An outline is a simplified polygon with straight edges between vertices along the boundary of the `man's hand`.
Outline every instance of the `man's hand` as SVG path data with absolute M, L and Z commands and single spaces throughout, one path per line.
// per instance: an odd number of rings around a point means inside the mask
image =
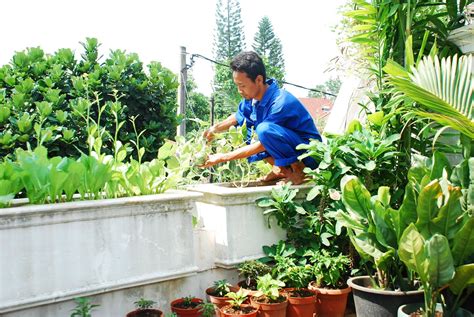
M 209 155 L 206 161 L 203 165 L 199 166 L 202 168 L 205 168 L 210 167 L 219 163 L 225 162 L 228 160 L 225 158 L 225 154 L 219 153 L 215 154 Z
M 211 126 L 210 128 L 203 132 L 203 137 L 205 137 L 206 138 L 208 142 L 213 140 L 216 130 L 214 126 Z

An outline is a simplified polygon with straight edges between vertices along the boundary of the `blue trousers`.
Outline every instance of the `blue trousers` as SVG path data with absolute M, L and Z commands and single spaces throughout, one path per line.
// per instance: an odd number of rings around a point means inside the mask
M 288 166 L 298 161 L 298 156 L 304 153 L 304 150 L 296 150 L 296 146 L 303 143 L 307 143 L 310 141 L 304 139 L 292 130 L 286 128 L 274 123 L 264 121 L 259 124 L 255 131 L 260 141 L 267 151 L 249 157 L 249 162 L 252 162 L 260 160 L 270 156 L 274 159 L 276 166 L 282 166 L 280 167 Z M 303 159 L 303 163 L 308 167 L 314 169 L 318 165 L 314 159 L 308 156 L 307 158 Z

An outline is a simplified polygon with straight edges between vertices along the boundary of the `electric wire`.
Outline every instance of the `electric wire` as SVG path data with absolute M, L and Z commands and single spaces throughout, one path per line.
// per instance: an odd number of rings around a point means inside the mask
M 186 65 L 184 69 L 180 70 L 182 71 L 191 69 L 194 65 L 196 56 L 198 58 L 200 58 L 206 60 L 212 63 L 230 68 L 230 65 L 222 63 L 207 57 L 200 54 L 194 53 L 195 54 L 186 53 L 191 55 L 190 59 L 190 63 Z M 305 87 L 301 85 L 285 81 L 282 81 L 282 84 L 290 85 L 299 88 L 304 89 L 310 91 L 317 92 L 321 93 L 325 95 L 329 95 L 334 97 L 338 97 L 335 94 L 328 92 L 312 88 Z

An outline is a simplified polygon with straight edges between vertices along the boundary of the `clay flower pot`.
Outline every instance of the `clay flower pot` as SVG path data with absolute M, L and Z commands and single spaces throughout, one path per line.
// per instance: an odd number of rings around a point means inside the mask
M 137 310 L 130 312 L 125 316 L 128 317 L 158 317 L 163 316 L 163 312 L 157 309 L 137 309 Z
M 226 305 L 220 308 L 220 313 L 222 317 L 256 317 L 258 312 L 256 308 L 250 305 L 248 305 L 244 304 L 240 306 L 240 310 L 235 310 L 235 308 L 230 305 Z
M 171 311 L 175 313 L 180 317 L 199 317 L 203 315 L 199 306 L 204 301 L 201 299 L 197 298 L 193 298 L 192 301 L 192 305 L 188 307 L 185 306 L 183 298 L 179 298 L 171 302 L 170 307 L 171 305 Z
M 216 308 L 216 313 L 217 317 L 221 316 L 219 308 L 220 308 L 228 304 L 228 302 L 229 298 L 224 296 L 225 297 L 214 296 L 214 289 L 215 288 L 211 287 L 206 289 L 206 293 L 209 297 L 211 303 L 213 303 Z M 230 291 L 233 292 L 237 292 L 239 288 L 240 287 L 229 287 Z
M 285 288 L 282 293 L 286 294 L 288 298 L 287 317 L 312 317 L 315 312 L 316 306 L 316 294 L 312 291 L 306 288 L 299 289 L 293 288 Z
M 316 315 L 319 317 L 344 317 L 347 301 L 348 295 L 351 291 L 351 286 L 343 289 L 335 289 L 319 288 L 314 285 L 314 282 L 311 282 L 308 287 L 311 291 L 312 290 L 317 294 L 316 305 Z
M 286 313 L 288 304 L 288 298 L 285 297 L 285 299 L 283 302 L 271 303 L 267 303 L 260 301 L 262 297 L 257 298 L 254 295 L 251 299 L 251 305 L 257 308 L 258 312 L 257 317 L 286 317 Z

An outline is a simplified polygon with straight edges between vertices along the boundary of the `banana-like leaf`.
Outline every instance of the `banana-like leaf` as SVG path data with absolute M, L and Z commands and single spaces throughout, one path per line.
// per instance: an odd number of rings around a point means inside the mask
M 446 237 L 439 234 L 434 234 L 425 244 L 426 254 L 428 266 L 428 280 L 433 289 L 437 289 L 447 284 L 453 279 L 455 272 L 452 255 L 451 254 L 448 241 Z
M 474 80 L 471 72 L 473 60 L 472 56 L 450 57 L 441 59 L 441 61 L 436 57 L 427 56 L 419 64 L 417 68 L 412 68 L 411 73 L 407 71 L 403 72 L 403 68 L 391 60 L 383 70 L 389 75 L 388 80 L 400 91 L 411 99 L 423 106 L 423 110 L 411 109 L 412 112 L 419 116 L 432 119 L 445 126 L 449 126 L 457 130 L 471 138 L 474 138 L 473 104 L 474 92 Z
M 470 218 L 464 225 L 454 238 L 452 252 L 455 263 L 458 265 L 463 263 L 464 259 L 466 259 L 474 253 L 474 218 Z
M 457 295 L 461 293 L 463 289 L 470 285 L 474 285 L 474 263 L 473 263 L 461 266 L 456 269 L 455 275 L 449 286 L 453 293 Z
M 413 223 L 406 228 L 401 237 L 398 250 L 400 259 L 402 260 L 409 269 L 418 273 L 422 281 L 426 281 L 428 277 L 428 263 L 425 252 L 424 248 L 425 242 L 423 237 L 417 230 Z

